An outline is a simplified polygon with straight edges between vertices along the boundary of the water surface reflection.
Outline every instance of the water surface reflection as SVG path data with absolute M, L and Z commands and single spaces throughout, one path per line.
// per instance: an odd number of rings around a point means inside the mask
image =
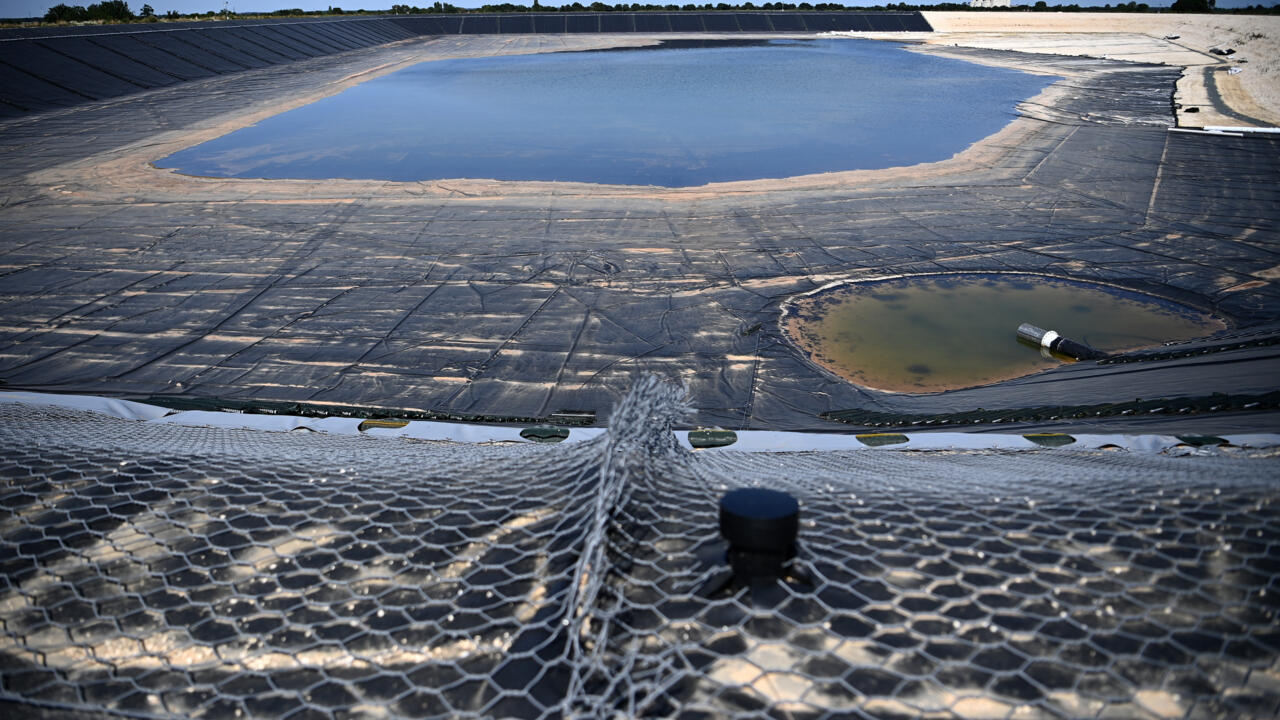
M 453 178 L 584 182 L 679 187 L 718 182 L 899 166 L 945 159 L 1009 123 L 1017 102 L 1039 92 L 1052 78 L 909 52 L 889 43 L 844 39 L 671 45 L 658 50 L 619 50 L 455 59 L 421 63 L 177 153 L 156 164 L 191 175 L 246 178 L 429 180 Z

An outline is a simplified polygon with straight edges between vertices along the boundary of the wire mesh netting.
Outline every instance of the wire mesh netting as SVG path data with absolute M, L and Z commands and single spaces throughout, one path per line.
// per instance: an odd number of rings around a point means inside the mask
M 139 717 L 907 717 L 1256 717 L 1280 710 L 1279 521 L 1276 511 L 1276 460 L 1267 451 L 1185 450 L 1181 456 L 1102 450 L 762 453 L 686 451 L 669 431 L 684 411 L 677 390 L 648 381 L 615 410 L 608 435 L 566 445 L 456 445 L 371 437 L 182 427 L 116 419 L 94 413 L 0 403 L 0 470 L 4 478 L 0 517 L 0 699 L 25 715 L 76 709 Z M 767 486 L 791 492 L 802 504 L 798 554 L 781 581 L 743 585 L 729 578 L 716 516 L 719 496 L 739 486 Z

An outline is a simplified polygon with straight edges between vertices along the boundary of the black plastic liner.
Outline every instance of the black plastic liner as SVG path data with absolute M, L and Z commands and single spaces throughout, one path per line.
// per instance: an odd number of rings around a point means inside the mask
M 477 15 L 469 15 L 463 17 L 459 32 L 469 34 L 496 34 L 500 32 L 500 27 L 501 17 Z
M 145 58 L 138 56 L 145 48 L 136 44 L 130 45 L 105 46 L 91 38 L 67 38 L 58 43 L 56 51 L 81 64 L 112 75 L 132 84 L 138 88 L 161 87 L 202 75 L 185 76 L 167 67 L 158 67 L 147 63 Z M 40 45 L 41 41 L 34 41 L 33 45 Z
M 703 18 L 706 29 L 713 32 L 736 32 L 741 30 L 737 17 L 731 14 L 708 14 Z M 824 30 L 827 28 L 820 28 Z
M 1169 134 L 1175 68 L 1038 56 L 1035 65 L 1066 74 L 1058 101 L 1021 106 L 1026 135 L 961 172 L 905 174 L 846 185 L 687 197 L 550 194 L 485 199 L 437 194 L 326 198 L 322 185 L 282 200 L 253 196 L 81 199 L 97 182 L 91 177 L 51 187 L 25 175 L 105 153 L 428 52 L 498 53 L 510 46 L 510 37 L 391 47 L 307 61 L 305 74 L 283 65 L 256 72 L 250 85 L 226 75 L 109 103 L 7 122 L 0 136 L 0 168 L 6 205 L 0 219 L 4 266 L 0 294 L 0 378 L 8 387 L 101 394 L 365 406 L 477 417 L 542 418 L 561 410 L 595 411 L 601 421 L 635 377 L 652 372 L 687 384 L 698 424 L 733 429 L 854 430 L 821 414 L 860 410 L 907 416 L 1141 402 L 1157 399 L 1260 396 L 1275 390 L 1279 374 L 1280 276 L 1280 138 Z M 1232 329 L 1201 344 L 1172 346 L 1125 362 L 1079 363 L 998 385 L 922 397 L 862 390 L 813 366 L 781 336 L 778 323 L 785 299 L 837 280 L 968 271 L 1037 273 L 1108 283 L 1169 298 L 1220 314 Z M 1276 429 L 1276 412 L 1245 405 L 1220 411 L 1074 419 L 1070 427 L 1209 433 Z M 930 52 L 1017 62 L 1018 54 L 933 48 Z
M 805 27 L 804 16 L 797 14 L 780 14 L 767 17 L 776 31 L 786 32 L 803 30 Z M 858 28 L 852 27 L 848 29 L 856 29 Z
M 862 427 L 885 428 L 940 428 L 948 426 L 971 426 L 980 425 L 1001 426 L 1014 423 L 1032 423 L 1088 421 L 1104 418 L 1163 415 L 1190 415 L 1194 414 L 1272 411 L 1280 409 L 1280 391 L 1254 395 L 1232 395 L 1220 394 L 1198 397 L 1167 398 L 1081 405 L 1055 405 L 995 410 L 977 409 L 959 412 L 924 414 L 890 413 L 872 410 L 849 410 L 824 413 L 823 417 Z
M 0 118 L 83 104 L 89 101 L 107 99 L 203 77 L 289 63 L 353 49 L 365 48 L 414 37 L 416 33 L 387 18 L 365 18 L 348 20 L 277 20 L 168 23 L 151 27 L 135 25 L 28 28 L 0 31 Z
M 500 25 L 501 32 L 505 34 L 513 34 L 530 33 L 534 32 L 533 20 L 532 16 L 512 16 L 502 18 Z
M 637 32 L 666 32 L 671 31 L 670 15 L 646 14 L 637 14 L 634 19 L 634 24 Z M 759 28 L 763 30 L 767 28 Z
M 364 16 L 351 18 L 331 17 L 309 18 L 262 18 L 258 19 L 238 18 L 232 20 L 163 22 L 153 26 L 134 23 L 98 25 L 69 25 L 11 28 L 0 30 L 0 42 L 16 39 L 47 38 L 53 37 L 150 34 L 186 30 L 196 28 L 214 28 L 269 26 L 273 27 L 282 25 L 315 27 L 338 25 L 346 27 L 352 24 L 374 24 L 383 29 L 394 16 L 373 17 Z
M 247 65 L 233 63 L 198 44 L 184 41 L 181 35 L 176 34 L 171 36 L 153 35 L 133 37 L 92 38 L 91 40 L 115 52 L 127 55 L 153 67 L 177 67 L 176 74 L 192 79 L 237 72 L 248 69 Z
M 584 15 L 574 14 L 562 16 L 565 21 L 565 28 L 564 32 L 571 33 L 594 33 L 600 31 L 600 15 Z M 701 29 L 699 21 L 699 29 Z

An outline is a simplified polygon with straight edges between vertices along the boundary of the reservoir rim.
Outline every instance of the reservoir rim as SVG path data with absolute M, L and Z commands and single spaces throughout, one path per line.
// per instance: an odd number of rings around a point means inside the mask
M 541 204 L 549 194 L 584 209 L 609 210 L 637 201 L 678 204 L 735 203 L 746 197 L 805 203 L 811 197 L 914 185 L 934 185 L 972 177 L 998 167 L 1031 167 L 1021 152 L 1033 148 L 1050 154 L 1068 132 L 1067 126 L 1047 125 L 1033 117 L 1018 114 L 1002 129 L 949 158 L 921 165 L 873 170 L 855 170 L 782 179 L 754 180 L 691 188 L 668 188 L 540 182 L 488 182 L 472 180 L 399 183 L 384 181 L 318 180 L 264 180 L 191 177 L 153 166 L 150 162 L 295 107 L 300 107 L 364 81 L 415 64 L 436 59 L 525 54 L 520 48 L 457 56 L 458 48 L 438 47 L 430 39 L 414 45 L 398 43 L 373 61 L 380 63 L 322 85 L 312 85 L 284 97 L 153 136 L 143 141 L 90 155 L 81 160 L 33 172 L 26 178 L 60 200 L 68 191 L 85 201 L 149 203 L 186 202 L 197 196 L 204 202 L 262 204 L 376 201 L 389 204 L 419 204 L 425 197 L 467 202 L 501 201 L 520 205 Z M 1091 59 L 1087 65 L 1076 63 L 1053 67 L 1060 79 L 1028 101 L 1051 107 L 1071 100 L 1066 84 L 1074 78 L 1106 76 L 1115 67 L 1115 61 Z M 658 42 L 659 36 L 631 37 L 569 37 L 571 43 L 596 48 Z M 1028 54 L 1006 51 L 987 59 L 994 64 L 1020 70 L 1029 60 Z M 906 50 L 952 55 L 953 48 L 913 45 Z M 957 59 L 973 61 L 973 52 L 956 54 Z
M 1159 291 L 1144 287 L 1140 288 L 1114 280 L 1085 280 L 1055 273 L 1018 270 L 958 270 L 921 273 L 902 273 L 879 275 L 866 278 L 834 280 L 811 290 L 790 295 L 781 301 L 777 329 L 789 347 L 793 350 L 809 365 L 836 381 L 852 385 L 865 392 L 912 397 L 936 396 L 958 391 L 996 386 L 1033 375 L 1052 373 L 1062 369 L 1057 367 L 1034 371 L 1017 376 L 989 382 L 928 392 L 912 392 L 884 389 L 857 383 L 843 376 L 814 359 L 811 352 L 801 347 L 787 327 L 789 320 L 800 318 L 797 306 L 800 301 L 845 286 L 866 285 L 897 280 L 910 280 L 962 276 L 1013 276 L 1049 279 L 1077 286 L 1095 286 L 1144 296 L 1200 313 L 1206 314 L 1222 323 L 1223 327 L 1207 335 L 1177 342 L 1194 342 L 1204 340 L 1239 329 L 1240 324 L 1237 319 L 1217 308 L 1202 295 L 1160 284 Z M 1156 346 L 1144 346 L 1116 353 L 1122 355 Z

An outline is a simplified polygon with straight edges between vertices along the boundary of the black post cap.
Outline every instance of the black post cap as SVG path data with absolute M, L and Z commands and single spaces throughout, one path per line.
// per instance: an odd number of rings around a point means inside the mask
M 729 542 L 728 559 L 737 577 L 746 582 L 771 579 L 779 576 L 783 564 L 795 555 L 795 546 L 799 525 L 799 503 L 793 496 L 784 492 L 760 488 L 744 488 L 730 491 L 721 499 L 719 516 L 721 535 Z

